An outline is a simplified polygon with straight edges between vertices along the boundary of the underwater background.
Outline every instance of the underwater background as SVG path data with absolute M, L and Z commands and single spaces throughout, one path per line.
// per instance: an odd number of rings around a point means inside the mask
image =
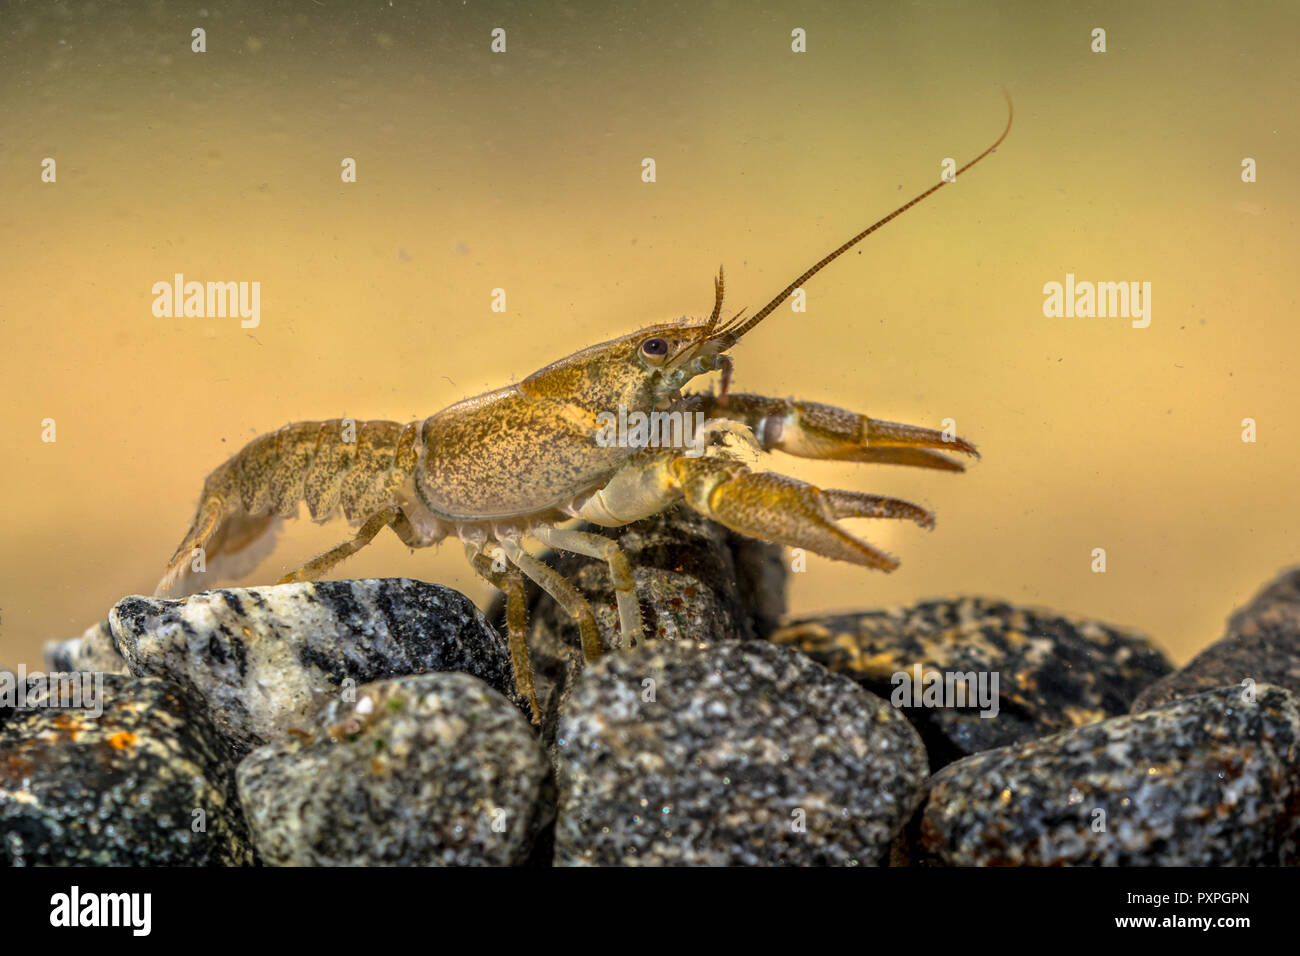
M 43 641 L 82 633 L 125 594 L 151 592 L 190 521 L 205 475 L 253 437 L 293 421 L 343 417 L 412 420 L 645 324 L 710 312 L 717 265 L 726 266 L 729 313 L 762 305 L 816 259 L 940 178 L 943 158 L 966 162 L 998 137 L 1012 95 L 1016 124 L 995 154 L 808 282 L 806 313 L 784 306 L 735 349 L 734 390 L 823 401 L 884 419 L 940 428 L 946 418 L 984 454 L 962 475 L 771 456 L 763 466 L 819 484 L 908 498 L 938 513 L 932 534 L 900 522 L 849 522 L 850 530 L 903 559 L 890 576 L 813 557 L 791 583 L 792 613 L 880 607 L 945 594 L 983 594 L 1143 629 L 1181 662 L 1221 635 L 1224 616 L 1300 555 L 1295 379 L 1300 61 L 1300 6 L 1293 3 L 408 3 L 5 3 L 0 6 L 0 434 L 0 664 L 38 666 Z M 484 605 L 490 596 L 455 542 L 413 554 L 386 533 L 333 576 L 407 576 L 454 586 Z M 1044 284 L 1083 280 L 1152 283 L 1149 328 L 1118 318 L 1045 317 Z M 154 283 L 186 280 L 260 282 L 260 320 L 154 316 Z M 240 584 L 266 584 L 349 535 L 345 524 L 288 523 L 274 554 Z M 493 28 L 506 30 L 506 52 L 491 52 Z M 356 159 L 356 183 L 341 181 L 343 159 Z M 806 30 L 806 53 L 792 51 L 794 29 Z M 191 52 L 195 28 L 205 31 L 206 53 Z M 506 312 L 491 311 L 496 288 L 506 289 Z M 656 181 L 642 181 L 644 158 L 655 159 Z M 1242 182 L 1245 159 L 1255 160 L 1257 182 Z

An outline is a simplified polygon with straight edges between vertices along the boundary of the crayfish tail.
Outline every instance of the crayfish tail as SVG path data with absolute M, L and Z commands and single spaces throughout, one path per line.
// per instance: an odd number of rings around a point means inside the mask
M 204 589 L 208 582 L 235 579 L 254 569 L 273 550 L 280 519 L 273 511 L 253 516 L 239 509 L 229 512 L 220 498 L 212 497 L 205 500 L 191 528 L 177 549 L 155 591 L 156 597 L 179 597 Z

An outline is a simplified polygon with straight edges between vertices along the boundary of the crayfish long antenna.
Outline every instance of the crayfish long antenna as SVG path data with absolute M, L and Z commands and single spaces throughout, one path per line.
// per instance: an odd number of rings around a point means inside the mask
M 951 179 L 944 179 L 857 234 L 809 268 L 766 305 L 731 333 L 738 339 L 751 329 L 786 300 L 793 292 L 818 272 L 875 231 L 933 194 L 993 152 L 1004 140 L 1011 129 L 1014 113 L 1014 107 L 1009 94 L 1004 88 L 1003 92 L 1008 104 L 1008 118 L 1004 130 L 994 143 L 977 156 L 959 168 Z

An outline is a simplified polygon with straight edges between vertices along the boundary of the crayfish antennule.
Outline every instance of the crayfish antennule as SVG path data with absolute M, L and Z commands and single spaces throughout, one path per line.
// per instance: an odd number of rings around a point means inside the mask
M 715 304 L 706 328 L 710 332 L 715 328 L 720 314 L 723 302 L 725 289 L 725 279 L 722 265 L 720 265 L 718 276 L 714 279 L 715 291 Z

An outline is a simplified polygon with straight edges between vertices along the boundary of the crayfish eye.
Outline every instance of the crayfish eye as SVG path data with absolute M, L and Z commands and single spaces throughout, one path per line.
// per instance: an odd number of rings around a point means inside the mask
M 643 342 L 641 348 L 642 352 L 647 358 L 661 360 L 668 354 L 669 349 L 668 342 L 663 337 L 653 337 Z

